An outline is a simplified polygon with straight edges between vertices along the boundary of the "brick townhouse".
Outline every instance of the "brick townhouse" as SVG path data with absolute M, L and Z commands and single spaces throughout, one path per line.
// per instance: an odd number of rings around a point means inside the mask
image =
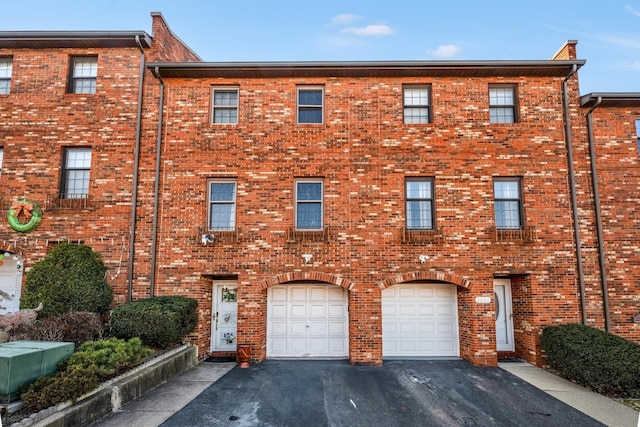
M 109 279 L 115 290 L 117 303 L 128 298 L 127 279 L 131 245 L 132 202 L 135 198 L 136 167 L 141 125 L 141 102 L 147 62 L 161 60 L 181 61 L 200 60 L 194 53 L 172 34 L 160 14 L 153 14 L 153 36 L 143 31 L 32 32 L 14 31 L 0 32 L 0 138 L 1 184 L 0 197 L 4 218 L 0 227 L 0 288 L 11 297 L 2 303 L 2 312 L 17 310 L 25 271 L 47 253 L 51 246 L 61 242 L 85 243 L 101 253 L 109 269 Z M 8 210 L 19 213 L 19 223 L 14 230 L 6 219 Z M 38 210 L 43 211 L 40 224 L 34 222 Z M 36 215 L 28 219 L 23 212 Z
M 83 241 L 104 255 L 119 302 L 158 295 L 187 295 L 198 299 L 200 322 L 190 340 L 199 346 L 200 354 L 232 355 L 240 344 L 249 346 L 254 362 L 269 358 L 348 358 L 352 363 L 377 364 L 392 358 L 460 357 L 480 365 L 496 365 L 498 355 L 512 355 L 543 364 L 538 334 L 547 325 L 579 321 L 640 341 L 639 257 L 635 210 L 640 194 L 636 117 L 640 116 L 640 94 L 579 94 L 578 71 L 586 62 L 576 58 L 576 41 L 568 41 L 552 59 L 520 61 L 429 61 L 204 63 L 172 34 L 159 14 L 153 14 L 153 37 L 143 33 L 70 33 L 65 43 L 48 33 L 0 33 L 0 78 L 8 89 L 0 98 L 0 140 L 4 154 L 2 175 L 4 207 L 20 209 L 19 200 L 37 201 L 43 208 L 42 223 L 33 231 L 19 232 L 4 223 L 0 243 L 28 269 L 58 240 Z M 75 58 L 98 58 L 92 77 L 96 93 L 68 95 Z M 84 154 L 71 166 L 66 159 L 76 151 Z M 68 184 L 70 170 L 84 178 Z M 68 185 L 83 187 L 81 192 L 67 190 Z M 10 261 L 0 268 L 17 270 Z

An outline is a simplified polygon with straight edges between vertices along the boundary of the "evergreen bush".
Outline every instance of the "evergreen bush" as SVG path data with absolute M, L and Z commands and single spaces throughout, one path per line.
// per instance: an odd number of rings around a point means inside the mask
M 73 245 L 66 242 L 58 245 L 43 259 L 35 264 L 28 272 L 25 283 L 25 289 L 20 302 L 21 308 L 35 308 L 41 301 L 45 307 L 39 314 L 40 319 L 69 312 L 88 311 L 104 315 L 109 309 L 113 299 L 113 291 L 107 282 L 105 275 L 107 269 L 98 253 L 94 252 L 90 247 L 83 245 Z
M 604 331 L 580 324 L 567 324 L 546 327 L 541 334 L 542 345 L 547 355 L 550 366 L 563 377 L 603 394 L 618 397 L 640 397 L 640 345 Z
M 162 296 L 121 304 L 114 309 L 111 315 L 111 334 L 116 337 L 127 339 L 139 336 L 144 345 L 160 348 L 164 348 L 172 344 L 180 343 L 184 336 L 195 330 L 197 322 L 197 301 L 191 298 L 178 296 Z
M 26 407 L 32 410 L 40 410 L 59 403 L 69 401 L 75 402 L 78 398 L 98 387 L 100 383 L 119 374 L 128 368 L 134 366 L 153 352 L 142 345 L 140 339 L 132 339 L 128 341 L 112 338 L 107 340 L 86 342 L 69 358 L 59 363 L 56 374 L 52 376 L 41 377 L 21 391 L 20 396 Z

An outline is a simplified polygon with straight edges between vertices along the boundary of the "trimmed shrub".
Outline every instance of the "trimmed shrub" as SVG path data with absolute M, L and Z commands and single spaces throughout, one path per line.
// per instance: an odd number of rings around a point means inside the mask
M 47 318 L 39 322 L 39 320 L 29 324 L 22 324 L 17 327 L 14 333 L 18 339 L 26 339 L 42 341 L 58 341 L 73 342 L 77 349 L 83 342 L 96 340 L 102 337 L 103 329 L 102 321 L 97 313 L 87 312 L 71 312 Z
M 121 304 L 114 309 L 111 315 L 111 332 L 113 336 L 126 339 L 135 337 L 139 337 L 145 345 L 159 348 L 163 348 L 169 345 L 180 343 L 184 336 L 195 330 L 197 322 L 197 301 L 191 298 L 176 296 L 162 296 Z
M 115 376 L 138 363 L 153 352 L 143 346 L 138 338 L 127 341 L 112 338 L 107 340 L 84 343 L 71 357 L 61 362 L 55 375 L 46 377 L 41 377 L 21 391 L 20 396 L 26 407 L 32 410 L 40 410 L 59 403 L 69 401 L 75 402 L 78 398 L 98 387 L 101 382 Z
M 100 386 L 95 367 L 84 371 L 78 370 L 60 372 L 53 376 L 40 377 L 23 391 L 20 396 L 26 407 L 33 411 L 39 411 L 59 403 L 69 401 L 76 402 L 78 398 Z
M 602 394 L 619 397 L 640 397 L 640 345 L 634 343 L 612 334 L 594 328 L 579 324 L 568 324 L 564 325 L 546 327 L 542 333 L 542 345 L 547 355 L 550 366 L 563 377 L 582 385 Z
M 94 312 L 104 316 L 113 301 L 113 291 L 107 282 L 105 275 L 107 269 L 102 260 L 100 255 L 87 246 L 64 243 L 58 245 L 45 258 L 38 262 L 29 270 L 25 283 L 25 290 L 21 298 L 20 308 L 34 308 L 42 301 L 44 309 L 38 314 L 41 319 L 69 312 L 82 311 Z
M 112 377 L 120 373 L 124 370 L 136 364 L 143 358 L 149 355 L 151 351 L 143 346 L 140 338 L 133 338 L 128 341 L 116 338 L 112 338 L 107 340 L 93 341 L 86 342 L 69 358 L 60 363 L 59 368 L 61 370 L 71 371 L 75 369 L 85 370 L 95 366 L 100 380 L 104 380 Z

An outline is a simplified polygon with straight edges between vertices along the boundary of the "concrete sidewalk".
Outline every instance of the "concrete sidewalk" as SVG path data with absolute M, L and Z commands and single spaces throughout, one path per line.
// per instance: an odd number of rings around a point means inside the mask
M 151 390 L 141 397 L 125 405 L 120 409 L 91 425 L 97 427 L 120 427 L 124 426 L 137 427 L 153 427 L 158 426 L 181 409 L 192 400 L 235 366 L 236 362 L 218 363 L 201 362 L 199 364 Z
M 507 362 L 499 363 L 499 367 L 520 378 L 561 401 L 610 427 L 640 427 L 640 413 L 616 401 L 586 389 L 578 385 L 528 363 L 524 362 Z

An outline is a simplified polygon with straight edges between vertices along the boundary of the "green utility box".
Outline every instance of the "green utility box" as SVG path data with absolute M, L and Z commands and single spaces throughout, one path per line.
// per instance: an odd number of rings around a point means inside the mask
M 74 351 L 74 344 L 67 342 L 23 341 L 14 341 L 0 344 L 0 403 L 9 403 L 17 398 L 17 393 L 20 386 L 30 384 L 41 376 L 52 375 L 55 371 L 58 363 L 72 355 Z

